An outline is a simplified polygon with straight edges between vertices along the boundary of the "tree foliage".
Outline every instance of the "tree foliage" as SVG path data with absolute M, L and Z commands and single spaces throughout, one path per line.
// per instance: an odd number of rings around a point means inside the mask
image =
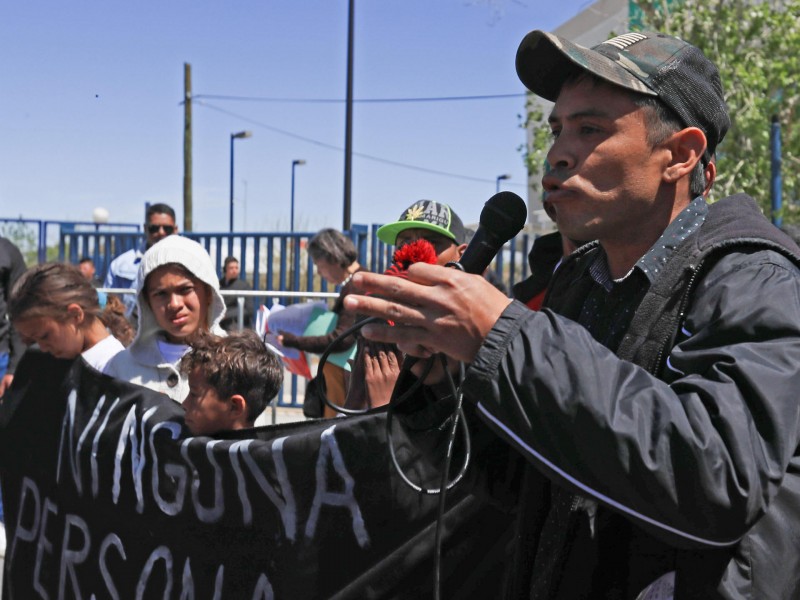
M 8 221 L 0 225 L 0 236 L 5 237 L 17 246 L 24 258 L 26 265 L 36 264 L 38 253 L 38 239 L 34 230 L 22 222 Z
M 637 19 L 631 28 L 654 30 L 676 35 L 700 48 L 719 68 L 733 125 L 717 151 L 718 176 L 712 195 L 717 198 L 743 191 L 758 199 L 767 215 L 770 210 L 770 124 L 773 116 L 777 116 L 782 135 L 783 219 L 790 222 L 800 222 L 800 182 L 797 174 L 800 170 L 800 131 L 797 121 L 800 116 L 800 42 L 800 0 L 685 0 L 678 2 L 663 0 L 637 0 Z M 549 141 L 538 131 L 548 128 L 534 108 L 527 117 L 532 124 L 528 160 L 529 167 L 542 165 Z

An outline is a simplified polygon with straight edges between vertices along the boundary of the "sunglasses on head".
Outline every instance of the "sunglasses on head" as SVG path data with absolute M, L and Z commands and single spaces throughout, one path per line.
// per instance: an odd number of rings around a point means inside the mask
M 151 234 L 156 234 L 161 228 L 167 235 L 171 235 L 175 231 L 175 227 L 171 225 L 163 225 L 151 224 L 147 226 L 147 231 Z

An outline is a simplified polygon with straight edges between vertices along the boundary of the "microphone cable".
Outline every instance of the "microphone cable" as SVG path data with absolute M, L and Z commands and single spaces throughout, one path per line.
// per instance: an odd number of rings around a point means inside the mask
M 398 397 L 392 399 L 387 406 L 386 417 L 386 431 L 389 453 L 394 469 L 405 485 L 421 495 L 439 495 L 434 540 L 434 551 L 433 594 L 434 600 L 439 600 L 441 592 L 441 560 L 447 492 L 463 480 L 471 461 L 471 437 L 463 409 L 463 393 L 461 386 L 464 376 L 464 364 L 459 362 L 459 385 L 455 383 L 448 367 L 447 357 L 440 353 L 427 359 L 425 369 L 409 388 Z M 394 416 L 394 406 L 402 402 L 420 389 L 425 379 L 433 368 L 436 357 L 440 360 L 450 393 L 456 402 L 455 409 L 444 423 L 451 422 L 447 436 L 446 449 L 439 488 L 427 488 L 415 483 L 407 476 L 398 460 L 392 433 L 392 424 Z M 335 343 L 359 330 L 365 325 L 371 323 L 385 323 L 385 320 L 378 317 L 369 317 L 355 324 L 336 337 L 321 356 L 318 366 L 318 373 L 321 372 Z M 464 443 L 464 460 L 456 476 L 451 481 L 449 479 L 456 434 L 459 424 L 463 433 Z M 324 377 L 320 380 L 320 389 L 324 403 L 336 412 L 347 415 L 364 415 L 372 409 L 349 409 L 334 404 L 327 398 Z M 413 357 L 407 357 L 403 364 L 400 376 L 409 371 L 420 360 Z M 450 263 L 446 266 L 464 270 L 459 263 Z
M 462 408 L 462 394 L 459 386 L 457 387 L 447 367 L 447 359 L 442 353 L 428 359 L 424 371 L 406 391 L 387 405 L 386 430 L 390 456 L 393 466 L 404 483 L 416 492 L 425 495 L 437 495 L 452 488 L 462 480 L 469 466 L 471 455 L 471 439 Z M 462 424 L 465 454 L 463 464 L 453 481 L 447 482 L 447 471 L 439 488 L 425 488 L 411 481 L 403 470 L 398 461 L 391 431 L 394 413 L 393 405 L 401 403 L 422 387 L 423 382 L 433 367 L 436 356 L 440 358 L 449 387 L 451 396 L 456 399 L 456 408 L 447 420 L 453 420 L 448 439 L 448 443 L 445 466 L 449 468 L 457 424 Z M 379 317 L 370 317 L 351 326 L 336 337 L 329 345 L 321 356 L 318 366 L 318 373 L 322 370 L 331 352 L 331 348 L 341 339 L 353 334 L 369 323 L 386 323 Z M 367 414 L 371 409 L 350 409 L 337 405 L 330 401 L 326 394 L 324 376 L 320 382 L 320 389 L 324 403 L 334 411 L 350 416 Z M 400 375 L 409 371 L 419 361 L 415 357 L 406 357 Z M 464 368 L 461 362 L 460 368 L 462 380 Z
M 386 432 L 390 455 L 394 468 L 404 483 L 419 494 L 430 495 L 440 494 L 434 545 L 434 599 L 439 600 L 441 583 L 441 549 L 446 503 L 446 493 L 463 479 L 471 460 L 471 438 L 463 410 L 463 396 L 464 364 L 459 362 L 459 383 L 457 387 L 450 373 L 445 355 L 439 354 L 428 358 L 425 370 L 404 393 L 395 398 L 396 385 L 387 409 Z M 420 388 L 433 367 L 437 355 L 441 362 L 450 393 L 456 404 L 455 409 L 442 425 L 451 420 L 439 489 L 425 488 L 412 482 L 405 474 L 397 459 L 391 428 L 395 408 Z M 518 234 L 525 224 L 527 216 L 527 207 L 520 197 L 510 192 L 498 192 L 487 201 L 480 215 L 480 224 L 472 239 L 457 262 L 450 262 L 445 266 L 478 275 L 483 272 L 508 241 Z M 464 461 L 458 473 L 452 481 L 448 481 L 456 433 L 460 423 L 464 434 Z M 338 336 L 326 349 L 320 360 L 318 371 L 325 365 L 333 343 L 346 335 L 350 335 L 368 323 L 387 322 L 381 318 L 371 317 L 354 325 Z M 324 403 L 335 411 L 347 415 L 357 415 L 367 413 L 370 409 L 348 409 L 336 406 L 327 398 L 323 376 L 320 387 Z M 411 370 L 418 359 L 406 356 L 399 377 Z M 422 256 L 406 257 L 411 262 L 418 262 Z M 402 262 L 395 253 L 394 262 Z
M 356 323 L 339 334 L 326 348 L 320 358 L 317 369 L 317 374 L 321 373 L 335 344 L 341 340 L 359 331 L 365 325 L 372 323 L 385 323 L 385 320 L 378 317 L 369 317 Z M 328 399 L 324 376 L 320 380 L 320 388 L 323 401 L 327 406 L 336 412 L 350 416 L 355 415 L 361 415 L 369 412 L 372 408 L 360 409 L 350 409 L 335 404 Z

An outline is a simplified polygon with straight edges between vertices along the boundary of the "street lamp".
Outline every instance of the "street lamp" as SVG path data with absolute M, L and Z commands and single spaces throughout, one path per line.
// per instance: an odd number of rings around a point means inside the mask
M 230 200 L 229 230 L 232 234 L 234 227 L 234 140 L 248 138 L 252 136 L 252 132 L 248 131 L 242 131 L 235 133 L 230 134 L 230 193 L 229 202 Z
M 110 215 L 108 210 L 103 207 L 96 207 L 93 211 L 92 216 L 93 222 L 98 225 L 108 223 Z
M 303 159 L 296 159 L 292 161 L 291 178 L 291 188 L 290 221 L 290 232 L 294 234 L 294 203 L 295 181 L 295 167 L 299 165 L 303 165 L 307 162 Z
M 243 231 L 247 231 L 247 199 L 248 183 L 246 179 L 242 179 L 241 182 L 244 187 L 243 200 L 242 198 L 243 210 Z
M 498 175 L 496 178 L 496 193 L 499 193 L 500 189 L 500 181 L 503 180 L 507 180 L 511 179 L 512 175 L 510 174 L 501 174 L 503 175 Z

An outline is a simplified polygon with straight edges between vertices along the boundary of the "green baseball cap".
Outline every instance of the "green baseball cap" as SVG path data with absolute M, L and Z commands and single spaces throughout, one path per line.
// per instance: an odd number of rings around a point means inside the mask
M 516 58 L 516 67 L 519 78 L 531 91 L 548 100 L 555 101 L 564 82 L 569 78 L 584 71 L 612 84 L 642 94 L 656 96 L 675 113 L 685 126 L 699 128 L 704 131 L 707 141 L 706 162 L 714 153 L 730 126 L 730 118 L 717 68 L 698 48 L 676 37 L 654 32 L 630 32 L 605 41 L 589 49 L 547 32 L 537 30 L 530 33 L 521 41 Z
M 466 242 L 466 230 L 460 218 L 448 205 L 430 200 L 419 200 L 413 204 L 402 213 L 397 221 L 381 226 L 376 233 L 380 241 L 390 245 L 395 245 L 397 235 L 402 231 L 413 228 L 427 229 L 445 236 L 451 239 L 457 244 L 462 244 Z

